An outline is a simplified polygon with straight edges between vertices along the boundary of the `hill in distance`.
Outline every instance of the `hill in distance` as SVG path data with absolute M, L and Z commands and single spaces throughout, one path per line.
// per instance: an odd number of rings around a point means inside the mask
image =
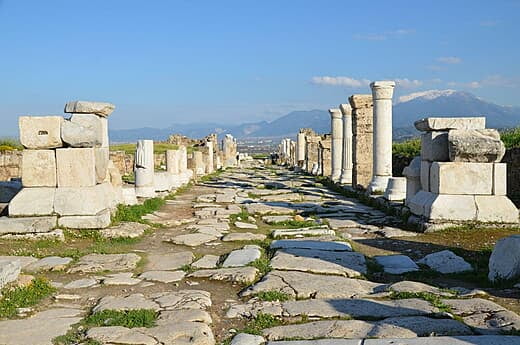
M 520 126 L 520 107 L 509 107 L 487 102 L 467 92 L 451 90 L 431 90 L 406 95 L 394 100 L 393 115 L 394 139 L 410 137 L 418 134 L 413 125 L 415 121 L 421 118 L 434 116 L 445 117 L 486 116 L 487 128 L 496 128 L 500 129 Z M 311 128 L 320 133 L 330 133 L 330 116 L 327 110 L 310 110 L 308 111 L 294 111 L 271 122 L 266 121 L 236 125 L 227 125 L 215 123 L 187 124 L 174 125 L 164 129 L 146 128 L 110 131 L 110 135 L 112 142 L 133 142 L 140 139 L 166 140 L 170 134 L 180 134 L 195 138 L 201 138 L 211 133 L 224 134 L 229 133 L 238 138 L 268 138 L 295 137 L 297 132 L 301 128 Z

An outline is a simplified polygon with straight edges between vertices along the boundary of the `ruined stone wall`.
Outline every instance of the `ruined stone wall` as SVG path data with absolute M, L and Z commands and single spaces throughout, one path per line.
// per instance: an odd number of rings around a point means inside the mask
M 0 181 L 8 181 L 12 178 L 21 178 L 21 169 L 22 151 L 0 151 Z
M 119 171 L 121 175 L 128 175 L 133 173 L 134 165 L 134 154 L 127 154 L 123 151 L 110 151 L 110 160 L 112 160 L 115 166 Z
M 352 108 L 353 152 L 353 172 L 352 183 L 354 187 L 359 187 L 366 188 L 372 179 L 373 159 L 373 106 L 372 95 L 353 95 L 348 99 Z

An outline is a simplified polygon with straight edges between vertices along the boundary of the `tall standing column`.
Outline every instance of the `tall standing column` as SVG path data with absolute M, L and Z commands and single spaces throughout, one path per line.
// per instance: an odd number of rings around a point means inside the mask
M 395 85 L 394 81 L 376 81 L 371 84 L 374 107 L 373 158 L 373 177 L 368 189 L 369 193 L 385 193 L 389 179 L 392 175 L 392 98 Z
M 342 153 L 343 149 L 342 145 L 343 139 L 343 125 L 341 117 L 342 117 L 340 109 L 328 109 L 331 116 L 331 132 L 332 136 L 331 153 L 331 178 L 333 182 L 337 182 L 340 180 L 342 163 Z
M 352 107 L 348 104 L 341 104 L 340 109 L 342 114 L 343 130 L 343 138 L 342 143 L 343 147 L 342 152 L 341 169 L 341 173 L 339 183 L 344 184 L 352 184 L 352 172 L 353 168 L 352 155 L 352 139 L 353 135 L 352 130 Z
M 296 154 L 296 165 L 300 167 L 301 168 L 303 168 L 304 163 L 305 159 L 305 148 L 306 144 L 305 139 L 305 133 L 301 131 L 299 131 L 297 135 Z
M 154 166 L 154 144 L 153 140 L 139 140 L 136 147 L 135 162 L 135 178 L 136 196 L 141 197 L 155 197 L 155 184 L 154 177 L 155 173 Z
M 207 140 L 206 145 L 208 148 L 208 159 L 207 172 L 208 174 L 213 173 L 214 169 L 214 160 L 213 153 L 214 155 L 213 141 L 208 141 Z

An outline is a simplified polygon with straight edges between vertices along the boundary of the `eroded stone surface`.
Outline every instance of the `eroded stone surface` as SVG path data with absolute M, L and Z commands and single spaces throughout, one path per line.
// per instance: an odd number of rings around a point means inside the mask
M 126 254 L 89 254 L 80 258 L 77 264 L 72 267 L 69 272 L 73 273 L 77 272 L 90 273 L 105 271 L 120 271 L 133 270 L 141 259 L 139 255 L 132 253 L 128 253 Z

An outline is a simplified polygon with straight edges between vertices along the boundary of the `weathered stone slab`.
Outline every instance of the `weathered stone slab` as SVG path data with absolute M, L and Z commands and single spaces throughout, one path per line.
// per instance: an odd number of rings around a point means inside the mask
M 56 150 L 57 174 L 58 187 L 89 187 L 97 185 L 96 184 L 95 157 L 94 148 L 65 148 Z
M 480 129 L 485 129 L 485 117 L 428 117 L 417 121 L 416 120 L 414 124 L 417 130 L 426 132 L 431 131 L 443 131 L 457 129 L 469 130 Z
M 68 120 L 62 121 L 61 136 L 64 143 L 71 147 L 78 148 L 90 148 L 100 146 L 102 138 L 92 128 L 88 128 L 83 126 L 78 123 L 72 122 Z
M 427 161 L 435 161 L 440 162 L 449 161 L 448 140 L 448 132 L 433 131 L 421 134 L 421 159 Z
M 24 187 L 56 187 L 57 183 L 56 172 L 56 159 L 54 150 L 24 150 L 22 154 L 22 182 Z
M 485 163 L 500 162 L 505 153 L 505 145 L 500 139 L 500 135 L 498 131 L 493 129 L 485 129 L 481 130 L 451 130 L 448 135 L 449 157 L 451 162 L 480 162 Z
M 249 203 L 251 204 L 246 204 L 245 207 L 248 213 L 252 214 L 256 214 L 256 213 L 264 215 L 265 214 L 291 214 L 295 212 L 294 209 L 284 206 L 273 205 L 269 205 L 264 203 Z
M 389 291 L 398 292 L 425 292 L 435 294 L 441 296 L 453 296 L 454 293 L 446 292 L 436 287 L 428 285 L 423 283 L 412 281 L 401 281 L 390 285 L 388 288 Z
M 281 341 L 269 341 L 266 345 L 363 345 L 363 339 L 318 339 L 316 340 L 303 340 Z
M 273 249 L 309 249 L 325 251 L 352 251 L 352 247 L 348 242 L 334 241 L 329 241 L 307 240 L 308 239 L 301 240 L 295 239 L 297 240 L 275 240 L 271 243 L 270 248 Z
M 257 294 L 261 292 L 274 291 L 279 291 L 295 297 L 296 299 L 315 298 L 319 299 L 328 298 L 360 298 L 383 292 L 385 289 L 386 285 L 380 284 L 358 279 L 354 279 L 338 276 L 334 276 L 308 273 L 293 271 L 279 271 L 275 270 L 270 272 L 265 276 L 259 282 L 242 292 L 241 295 L 248 296 Z
M 111 239 L 116 238 L 136 238 L 142 236 L 145 232 L 151 228 L 149 225 L 140 223 L 132 222 L 125 222 L 118 225 L 99 231 L 102 237 Z
M 111 223 L 111 213 L 109 209 L 107 209 L 100 212 L 99 214 L 91 216 L 63 216 L 58 219 L 58 225 L 62 227 L 73 229 L 103 229 L 108 227 Z M 105 234 L 104 229 L 101 233 L 103 237 L 107 237 L 103 234 Z
M 102 102 L 80 101 L 70 101 L 65 106 L 64 113 L 94 114 L 105 117 L 109 116 L 115 109 L 115 105 L 110 103 Z
M 499 195 L 486 196 L 478 195 L 474 197 L 477 210 L 476 220 L 482 222 L 516 223 L 519 221 L 518 212 L 517 208 L 507 196 Z
M 488 277 L 490 281 L 503 280 L 510 280 L 520 276 L 520 235 L 513 235 L 511 236 L 500 239 L 496 244 L 489 260 L 489 272 Z
M 263 234 L 256 234 L 248 232 L 244 233 L 231 233 L 227 235 L 222 238 L 222 241 L 226 242 L 237 241 L 261 241 L 266 240 L 267 236 Z
M 152 300 L 147 298 L 142 294 L 133 294 L 131 295 L 122 297 L 116 296 L 107 296 L 103 297 L 93 309 L 93 313 L 99 312 L 105 310 L 116 310 L 123 311 L 143 309 L 149 309 L 159 311 L 161 308 L 158 303 Z
M 57 188 L 56 191 L 54 201 L 54 209 L 56 213 L 62 216 L 93 215 L 97 215 L 113 205 L 113 196 L 114 198 L 113 190 L 109 182 L 89 187 L 75 187 Z
M 231 344 L 232 345 L 261 345 L 265 343 L 265 339 L 261 336 L 244 333 L 239 333 L 232 339 Z
M 258 225 L 249 223 L 241 222 L 238 221 L 234 223 L 235 226 L 240 229 L 251 229 L 255 230 L 258 229 Z
M 386 256 L 375 256 L 374 258 L 377 263 L 382 266 L 386 273 L 395 274 L 402 274 L 407 272 L 418 271 L 419 267 L 407 256 L 403 255 L 388 255 Z
M 28 265 L 37 261 L 38 261 L 38 259 L 34 257 L 30 256 L 0 256 L 0 261 L 18 261 L 20 264 L 22 269 Z
M 485 163 L 448 162 L 432 162 L 430 170 L 430 192 L 438 194 L 482 195 L 491 195 L 493 187 L 493 164 Z
M 53 271 L 59 271 L 65 269 L 69 263 L 73 262 L 73 258 L 67 257 L 49 256 L 51 257 L 46 257 L 39 260 L 24 267 L 24 271 L 30 272 Z
M 48 149 L 62 147 L 63 145 L 61 138 L 61 124 L 64 119 L 60 116 L 19 116 L 20 143 L 26 148 L 31 149 Z
M 469 271 L 474 270 L 469 263 L 468 263 L 461 257 L 448 250 L 438 252 L 427 255 L 422 259 L 417 262 L 428 266 L 432 269 L 439 272 L 444 273 L 453 273 Z
M 310 228 L 288 229 L 274 229 L 272 232 L 272 236 L 275 238 L 281 237 L 306 236 L 312 236 L 331 235 L 335 235 L 334 230 L 329 229 L 328 226 L 323 226 L 321 227 Z
M 197 309 L 182 309 L 178 310 L 165 311 L 161 312 L 157 321 L 158 325 L 175 322 L 184 322 L 188 321 L 193 322 L 200 322 L 208 324 L 212 324 L 212 319 L 209 313 L 203 310 Z
M 35 187 L 33 188 L 24 188 L 13 198 L 9 204 L 9 215 L 17 217 L 46 216 L 54 215 L 54 204 L 56 188 L 42 187 Z
M 98 280 L 91 278 L 83 278 L 85 279 L 80 279 L 72 281 L 62 287 L 65 289 L 77 289 L 86 288 L 94 286 L 98 284 Z
M 207 278 L 211 280 L 223 280 L 238 283 L 248 284 L 254 281 L 258 273 L 257 269 L 253 267 L 246 266 L 246 267 L 231 268 L 215 269 L 210 269 L 200 270 L 192 273 L 188 275 L 188 277 L 199 278 Z
M 94 148 L 95 163 L 96 183 L 102 183 L 107 181 L 107 176 L 111 177 L 114 175 L 108 175 L 109 171 L 108 171 L 110 159 L 109 154 L 109 148 Z M 116 186 L 120 186 L 121 184 L 119 171 L 115 168 L 117 176 L 116 181 L 110 181 L 112 185 Z
M 161 293 L 157 295 L 153 296 L 154 300 L 159 304 L 161 308 L 168 310 L 195 309 L 203 310 L 208 308 L 212 306 L 211 295 L 209 292 L 201 290 L 181 290 L 173 292 Z
M 422 338 L 400 339 L 395 339 L 391 338 L 387 339 L 366 339 L 363 343 L 363 345 L 392 345 L 396 344 L 403 345 L 467 345 L 515 345 L 520 341 L 520 337 L 516 336 L 457 336 L 453 337 L 430 337 Z
M 240 267 L 245 266 L 254 261 L 260 258 L 262 253 L 259 246 L 254 245 L 246 245 L 243 249 L 237 250 L 232 251 L 223 262 L 223 267 Z
M 477 216 L 477 207 L 475 201 L 475 197 L 472 195 L 450 195 L 430 193 L 432 198 L 431 199 L 427 199 L 424 205 L 424 216 L 433 220 L 453 220 L 468 221 L 475 220 Z M 421 191 L 416 196 L 423 192 Z
M 108 148 L 108 140 L 105 144 L 105 141 L 109 138 L 105 138 L 108 134 L 108 130 L 106 127 L 107 123 L 107 119 L 94 114 L 73 114 L 70 119 L 71 122 L 79 125 L 93 132 L 94 132 L 94 136 L 95 146 L 101 145 L 101 147 Z
M 218 237 L 211 235 L 200 233 L 195 233 L 193 234 L 186 234 L 177 236 L 172 238 L 171 241 L 172 242 L 176 244 L 189 246 L 192 247 L 200 246 L 200 245 L 216 240 Z
M 306 315 L 309 317 L 320 317 L 324 318 L 341 317 L 364 318 L 382 318 L 409 316 L 424 316 L 438 312 L 439 310 L 426 301 L 418 299 L 407 299 L 386 301 L 382 300 L 356 299 L 311 299 L 313 300 L 291 301 L 283 303 L 283 307 L 288 316 L 297 316 Z
M 139 279 L 133 278 L 133 273 L 131 272 L 127 272 L 129 273 L 121 273 L 111 274 L 106 277 L 102 279 L 103 285 L 111 286 L 112 285 L 135 285 L 141 282 L 143 280 Z
M 16 280 L 21 272 L 21 262 L 18 260 L 10 260 L 0 259 L 0 290 L 7 284 Z
M 144 334 L 143 333 L 142 329 L 132 329 L 119 326 L 110 326 L 106 327 L 94 327 L 87 330 L 86 334 L 87 338 L 103 344 L 128 344 L 151 345 L 158 345 L 157 341 L 152 336 Z
M 216 268 L 218 264 L 220 257 L 216 255 L 204 255 L 202 258 L 196 261 L 191 265 L 194 267 L 200 269 L 209 269 Z
M 158 326 L 153 328 L 146 329 L 146 333 L 152 336 L 159 341 L 159 344 L 170 345 L 192 344 L 203 345 L 215 345 L 215 339 L 210 327 L 204 323 L 196 322 L 181 322 L 177 323 L 172 323 L 165 325 Z
M 361 253 L 345 252 L 337 252 L 301 249 L 286 249 L 277 252 L 271 261 L 271 265 L 273 269 L 298 271 L 327 274 L 332 274 L 352 277 L 356 277 L 366 273 L 366 265 L 365 258 Z
M 127 253 L 125 254 L 89 254 L 80 258 L 77 264 L 70 269 L 69 272 L 74 273 L 78 272 L 91 273 L 105 271 L 120 271 L 133 270 L 141 259 L 141 257 L 134 253 Z
M 263 216 L 262 219 L 265 223 L 270 224 L 287 221 L 292 220 L 293 220 L 293 216 L 286 215 L 283 215 L 279 216 Z
M 48 345 L 53 343 L 52 340 L 56 337 L 65 334 L 73 324 L 78 323 L 82 318 L 83 310 L 70 308 L 59 308 L 55 309 L 51 309 L 40 312 L 31 317 L 24 319 L 0 321 L 0 343 L 4 345 Z
M 177 270 L 183 267 L 183 266 L 191 264 L 194 258 L 193 253 L 188 251 L 182 251 L 184 252 L 170 253 L 152 253 L 147 256 L 147 262 L 146 266 L 145 266 L 147 270 L 160 270 L 158 271 L 166 270 L 168 271 L 173 270 Z
M 156 281 L 164 283 L 169 283 L 179 281 L 185 276 L 185 272 L 181 271 L 147 271 L 138 276 L 140 277 L 138 278 L 151 281 Z

